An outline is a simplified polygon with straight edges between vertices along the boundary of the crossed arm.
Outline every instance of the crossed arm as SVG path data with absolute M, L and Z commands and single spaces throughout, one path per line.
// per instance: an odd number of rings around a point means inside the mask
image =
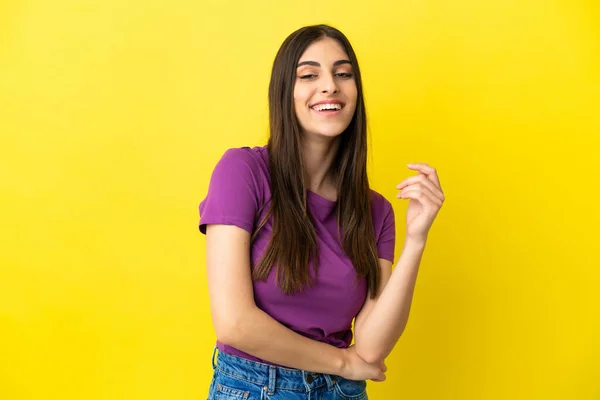
M 367 298 L 355 321 L 355 346 L 351 349 L 342 349 L 304 337 L 285 327 L 258 308 L 254 303 L 249 255 L 250 247 L 250 233 L 236 226 L 218 225 L 207 225 L 207 260 L 210 303 L 213 324 L 219 341 L 262 359 L 278 364 L 300 369 L 343 376 L 348 378 L 381 380 L 386 379 L 379 366 L 391 351 L 405 328 L 412 300 L 415 282 L 424 244 L 407 242 L 393 274 L 391 261 L 380 259 L 381 277 L 379 292 L 374 299 Z

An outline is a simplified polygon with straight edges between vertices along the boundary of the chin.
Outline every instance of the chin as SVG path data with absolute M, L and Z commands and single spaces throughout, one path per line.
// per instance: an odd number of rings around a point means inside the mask
M 314 135 L 322 136 L 327 137 L 334 138 L 339 136 L 346 130 L 347 126 L 340 127 L 336 127 L 330 126 L 332 127 L 312 127 L 314 128 L 308 130 L 308 132 Z

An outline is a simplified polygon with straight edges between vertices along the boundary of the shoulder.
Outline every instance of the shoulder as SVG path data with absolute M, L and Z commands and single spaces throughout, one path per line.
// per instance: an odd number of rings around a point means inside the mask
M 200 231 L 206 234 L 206 225 L 211 224 L 235 225 L 253 233 L 255 215 L 262 205 L 268 191 L 267 176 L 265 172 L 261 148 L 238 147 L 225 150 L 215 166 L 211 176 L 207 195 L 199 205 L 200 217 Z
M 226 150 L 218 161 L 216 169 L 228 171 L 230 173 L 250 174 L 255 176 L 264 175 L 268 167 L 268 153 L 266 147 L 251 147 L 246 146 L 242 147 L 233 147 Z
M 258 166 L 266 151 L 266 148 L 260 147 L 252 147 L 245 146 L 243 147 L 234 147 L 226 149 L 221 158 L 219 162 L 224 163 L 238 164 L 242 165 L 245 164 L 251 166 Z

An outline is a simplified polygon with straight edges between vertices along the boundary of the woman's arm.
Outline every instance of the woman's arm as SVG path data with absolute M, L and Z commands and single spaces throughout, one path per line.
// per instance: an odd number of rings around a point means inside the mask
M 285 327 L 256 306 L 254 300 L 249 256 L 250 252 L 250 233 L 236 226 L 222 225 L 207 225 L 207 266 L 211 313 L 218 341 L 257 357 L 278 364 L 309 371 L 339 375 L 351 379 L 361 379 L 384 380 L 385 377 L 379 366 L 368 364 L 358 357 L 354 348 L 342 349 L 307 338 Z
M 381 276 L 378 295 L 373 299 L 367 299 L 355 321 L 355 342 L 357 354 L 368 363 L 380 363 L 388 356 L 405 329 L 408 319 L 420 262 L 425 246 L 425 242 L 416 242 L 409 239 L 405 242 L 404 249 L 392 274 L 392 262 L 380 258 Z
M 393 273 L 391 273 L 391 261 L 380 260 L 382 275 L 381 283 L 376 298 L 367 300 L 356 319 L 355 326 L 355 341 L 358 354 L 366 361 L 372 363 L 382 362 L 389 354 L 405 328 L 408 319 L 419 267 L 425 247 L 429 231 L 445 200 L 436 169 L 426 164 L 409 164 L 407 168 L 418 171 L 418 175 L 407 178 L 396 187 L 401 190 L 397 197 L 409 200 L 406 217 L 407 223 L 406 237 L 402 253 Z

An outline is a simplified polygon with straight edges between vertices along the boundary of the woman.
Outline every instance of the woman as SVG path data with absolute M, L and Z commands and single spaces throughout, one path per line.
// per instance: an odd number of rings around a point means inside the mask
M 408 165 L 419 173 L 397 185 L 399 198 L 410 199 L 407 214 L 407 232 L 403 250 L 393 274 L 395 230 L 393 209 L 390 202 L 369 187 L 366 169 L 367 149 L 366 120 L 360 73 L 355 54 L 345 35 L 332 27 L 320 25 L 300 28 L 284 41 L 275 59 L 269 88 L 270 136 L 267 146 L 235 148 L 226 151 L 213 171 L 207 196 L 200 205 L 200 231 L 206 234 L 208 281 L 212 317 L 217 337 L 218 354 L 208 399 L 242 398 L 247 399 L 366 399 L 366 379 L 384 381 L 385 360 L 399 338 L 406 324 L 418 269 L 429 229 L 444 200 L 436 171 L 426 164 Z

